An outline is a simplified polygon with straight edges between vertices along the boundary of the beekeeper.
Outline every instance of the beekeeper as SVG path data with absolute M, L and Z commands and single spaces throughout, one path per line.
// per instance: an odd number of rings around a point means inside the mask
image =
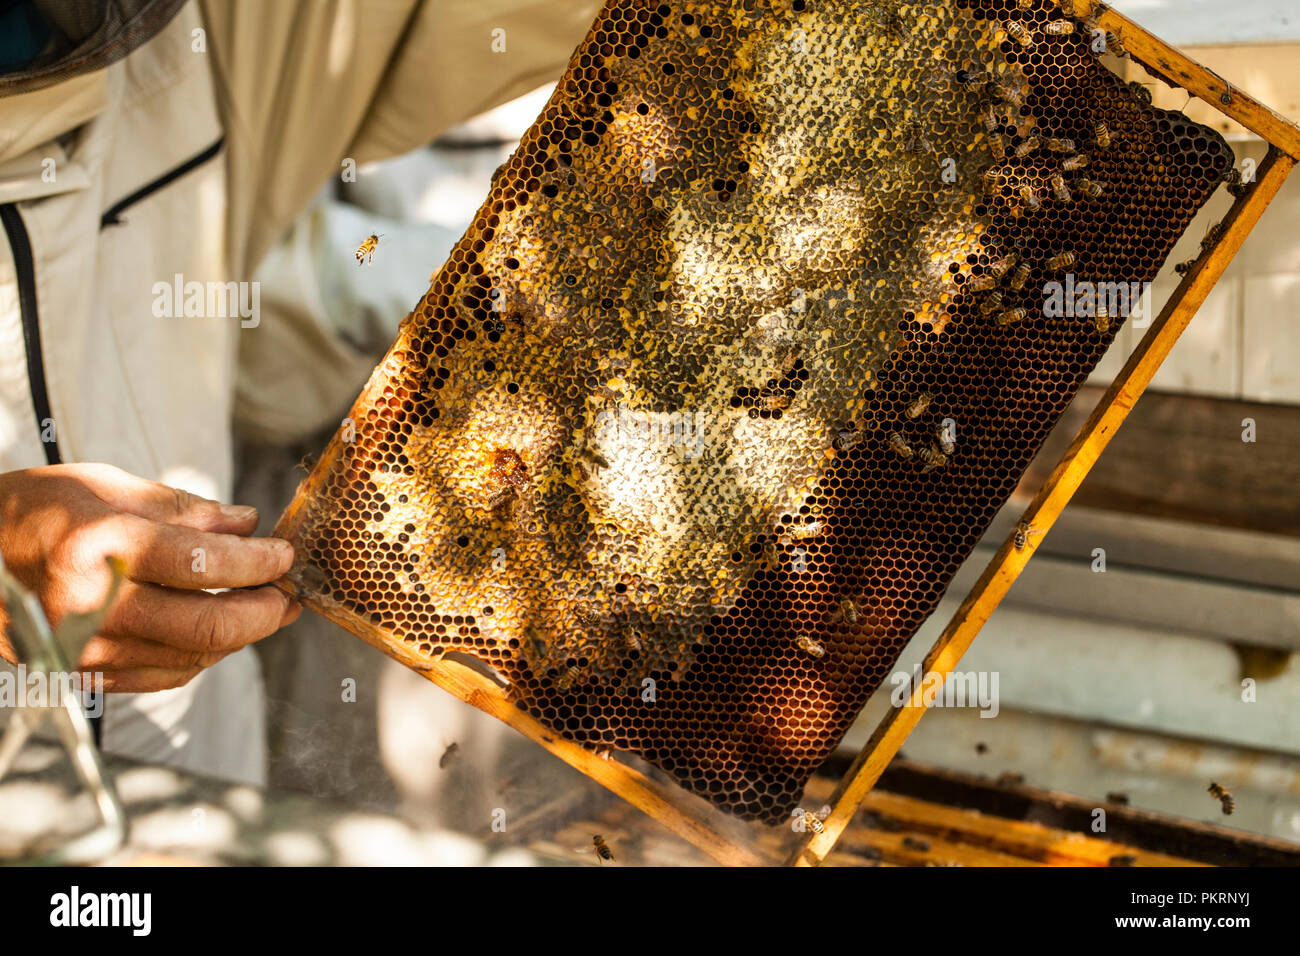
M 363 164 L 422 146 L 443 129 L 558 77 L 595 14 L 595 0 L 386 0 L 21 0 L 0 12 L 0 335 L 0 547 L 8 568 L 37 593 L 52 620 L 99 605 L 110 581 L 105 555 L 123 558 L 129 578 L 79 666 L 102 675 L 109 695 L 98 730 L 104 750 L 251 783 L 264 780 L 263 702 L 260 670 L 249 644 L 273 633 L 300 613 L 297 605 L 270 585 L 294 559 L 286 541 L 254 537 L 256 511 L 229 502 L 234 424 L 270 432 L 301 414 L 316 415 L 330 385 L 312 356 L 330 349 L 329 330 L 311 321 L 312 309 L 264 310 L 253 271 L 321 186 Z M 262 389 L 269 357 L 286 356 L 274 391 Z M 13 647 L 0 636 L 0 656 L 14 664 Z M 260 379 L 240 374 L 250 361 L 264 371 Z

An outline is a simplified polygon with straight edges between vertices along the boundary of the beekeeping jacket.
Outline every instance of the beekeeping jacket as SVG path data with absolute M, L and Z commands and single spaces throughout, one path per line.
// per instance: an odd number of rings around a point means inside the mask
M 34 0 L 53 30 L 44 54 L 19 71 L 0 74 L 0 212 L 6 240 L 0 254 L 0 471 L 60 462 L 110 462 L 132 473 L 225 501 L 232 483 L 232 419 L 268 435 L 291 429 L 296 418 L 317 414 L 315 397 L 328 391 L 337 347 L 311 307 L 254 310 L 255 295 L 252 272 L 318 189 L 350 168 L 418 147 L 448 126 L 557 77 L 595 14 L 595 2 L 555 4 L 549 0 L 199 0 Z M 111 696 L 102 726 L 104 749 L 235 779 L 263 780 L 262 697 L 255 656 L 248 650 L 232 655 L 184 688 L 150 695 Z

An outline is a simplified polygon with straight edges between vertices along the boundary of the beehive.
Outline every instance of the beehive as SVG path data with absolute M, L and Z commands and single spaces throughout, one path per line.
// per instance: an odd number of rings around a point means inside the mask
M 732 813 L 771 822 L 787 819 L 811 773 L 829 754 L 927 615 L 1129 313 L 1132 284 L 1151 280 L 1201 205 L 1231 174 L 1232 154 L 1221 138 L 1127 86 L 1097 57 L 1105 37 L 1045 0 L 854 4 L 788 0 L 666 4 L 610 0 L 542 113 L 498 174 L 476 219 L 415 309 L 276 531 L 296 543 L 299 559 L 283 586 L 414 668 L 459 651 L 493 667 L 520 707 L 575 742 L 638 754 Z M 1081 298 L 1063 315 L 1053 309 L 1053 284 L 1109 283 L 1127 294 L 1104 309 Z

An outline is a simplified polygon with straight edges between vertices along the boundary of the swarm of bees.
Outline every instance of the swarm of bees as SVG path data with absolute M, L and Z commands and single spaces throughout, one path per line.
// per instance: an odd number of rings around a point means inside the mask
M 1231 792 L 1216 782 L 1212 781 L 1206 791 L 1219 801 L 1223 815 L 1231 815 L 1235 809 L 1235 802 Z
M 373 261 L 373 255 L 376 250 L 380 240 L 384 234 L 371 234 L 358 246 L 355 255 L 358 265 L 367 264 Z

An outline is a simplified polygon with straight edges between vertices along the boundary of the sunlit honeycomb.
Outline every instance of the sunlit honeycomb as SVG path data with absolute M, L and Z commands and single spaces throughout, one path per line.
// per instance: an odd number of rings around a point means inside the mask
M 940 597 L 1064 409 L 1126 320 L 1129 306 L 1066 316 L 1045 315 L 1045 286 L 1052 281 L 1138 283 L 1152 279 L 1199 208 L 1230 173 L 1232 155 L 1222 139 L 1123 83 L 1091 47 L 1098 35 L 1047 0 L 872 4 L 802 0 L 666 3 L 610 0 L 515 155 L 498 171 L 478 216 L 418 305 L 279 527 L 300 554 L 285 587 L 414 668 L 457 651 L 494 667 L 521 708 L 581 744 L 637 754 L 739 817 L 786 820 L 813 770 L 827 757 Z

